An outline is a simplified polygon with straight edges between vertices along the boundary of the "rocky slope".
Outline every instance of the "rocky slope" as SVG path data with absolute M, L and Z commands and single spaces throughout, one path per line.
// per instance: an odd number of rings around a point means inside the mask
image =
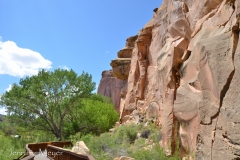
M 154 10 L 154 16 L 139 32 L 135 38 L 130 38 L 131 44 L 131 50 L 127 51 L 129 54 L 119 54 L 117 60 L 112 61 L 113 75 L 122 80 L 127 81 L 125 85 L 117 89 L 125 92 L 116 96 L 116 104 L 121 114 L 120 121 L 136 110 L 148 118 L 153 119 L 162 127 L 162 146 L 164 147 L 166 155 L 171 155 L 175 150 L 176 146 L 180 141 L 180 150 L 181 156 L 190 159 L 216 159 L 220 160 L 231 159 L 240 159 L 240 87 L 240 53 L 239 30 L 240 6 L 240 0 L 201 0 L 196 1 L 188 0 L 164 0 L 161 6 Z M 117 92 L 113 86 L 110 90 Z M 131 54 L 131 62 L 128 61 Z M 119 55 L 128 55 L 121 57 Z

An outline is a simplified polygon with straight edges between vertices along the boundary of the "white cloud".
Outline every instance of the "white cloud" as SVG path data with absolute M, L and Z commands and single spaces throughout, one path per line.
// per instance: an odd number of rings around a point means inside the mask
M 59 68 L 70 71 L 70 69 L 66 66 L 59 66 Z
M 41 54 L 35 51 L 29 50 L 31 49 L 22 48 L 18 47 L 15 42 L 11 41 L 8 41 L 4 42 L 0 41 L 0 74 L 6 74 L 18 77 L 28 76 L 35 75 L 37 74 L 39 69 L 47 69 L 51 68 L 51 66 L 52 62 L 43 58 Z M 1 36 L 0 39 L 1 41 Z
M 11 83 L 8 88 L 5 90 L 9 92 L 12 88 L 12 87 Z
M 96 84 L 96 87 L 94 91 L 93 89 L 93 93 L 97 93 L 99 85 L 100 84 Z
M 4 107 L 0 107 L 0 114 L 4 115 L 8 114 L 5 112 L 7 111 Z

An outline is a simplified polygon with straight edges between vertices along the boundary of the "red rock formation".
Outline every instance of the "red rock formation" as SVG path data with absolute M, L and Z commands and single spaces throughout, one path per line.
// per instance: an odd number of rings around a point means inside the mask
M 118 58 L 114 60 L 113 59 L 110 65 L 112 66 L 113 72 L 113 76 L 119 79 L 123 80 L 127 80 L 128 78 L 128 76 L 130 69 L 131 58 Z
M 127 85 L 127 81 L 130 69 L 131 60 L 132 54 L 137 36 L 132 36 L 132 37 L 127 38 L 125 47 L 118 52 L 118 58 L 114 60 L 110 63 L 113 69 L 112 71 L 103 71 L 102 76 L 98 89 L 98 93 L 111 98 L 113 103 L 115 104 L 115 108 L 118 112 L 122 113 L 122 111 L 124 107 L 126 95 Z
M 132 53 L 137 36 L 131 36 L 133 37 L 129 37 L 126 41 L 126 46 L 118 52 L 118 58 L 112 61 L 110 65 L 112 66 L 113 71 L 113 75 L 119 79 L 123 80 L 127 80 L 129 74 L 131 61 Z
M 111 69 L 110 71 L 103 71 L 102 74 L 102 78 L 98 87 L 98 94 L 104 95 L 105 96 L 110 97 L 115 106 L 115 108 L 119 113 L 120 111 L 120 106 L 121 96 L 125 94 L 126 94 L 127 81 L 125 79 L 125 81 L 118 79 L 117 78 L 113 76 Z
M 139 33 L 136 43 L 132 51 L 132 55 L 129 73 L 123 73 L 128 76 L 126 100 L 121 103 L 121 119 L 124 119 L 135 110 L 145 114 L 147 118 L 156 117 L 162 127 L 162 144 L 166 155 L 172 155 L 176 149 L 180 147 L 181 156 L 190 159 L 207 159 L 211 160 L 240 159 L 240 91 L 239 87 L 240 83 L 240 49 L 239 34 L 240 0 L 202 0 L 194 1 L 190 0 L 174 1 L 164 0 L 162 4 L 158 9 L 154 9 L 154 17 L 144 27 Z

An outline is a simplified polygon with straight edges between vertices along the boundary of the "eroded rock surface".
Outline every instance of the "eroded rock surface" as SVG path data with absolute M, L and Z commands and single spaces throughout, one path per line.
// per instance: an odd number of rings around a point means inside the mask
M 171 155 L 179 148 L 181 156 L 187 159 L 192 159 L 223 160 L 228 159 L 235 160 L 240 159 L 240 59 L 239 25 L 240 13 L 240 0 L 201 0 L 196 1 L 188 0 L 173 0 L 175 1 L 164 0 L 162 4 L 158 9 L 154 9 L 154 13 L 153 17 L 140 31 L 131 45 L 131 50 L 121 51 L 117 54 L 119 58 L 131 58 L 131 63 L 129 63 L 129 69 L 123 74 L 127 80 L 127 89 L 124 99 L 121 103 L 120 112 L 120 119 L 125 122 L 127 117 L 133 117 L 136 112 L 145 118 L 153 120 L 161 126 L 162 134 L 162 139 L 161 144 L 164 148 L 166 156 Z
M 113 74 L 113 76 L 119 79 L 123 80 L 127 80 L 129 74 L 130 68 L 131 58 L 118 58 L 114 60 L 113 59 L 110 65 L 112 66 Z
M 126 43 L 125 47 L 121 49 L 118 53 L 118 58 L 112 61 L 110 64 L 112 66 L 112 70 L 110 71 L 103 71 L 102 76 L 98 89 L 98 93 L 111 98 L 113 103 L 115 104 L 115 109 L 122 114 L 122 111 L 124 107 L 126 97 L 127 89 L 127 84 L 128 86 L 127 80 L 129 75 L 131 62 L 132 53 L 135 45 L 135 40 L 136 42 L 138 35 L 130 37 L 126 40 Z
M 126 95 L 127 83 L 126 79 L 125 81 L 118 79 L 115 76 L 114 78 L 113 74 L 111 70 L 109 71 L 103 71 L 102 74 L 102 78 L 98 87 L 98 94 L 104 95 L 105 96 L 110 97 L 115 106 L 115 108 L 119 113 L 120 111 L 120 107 L 121 97 L 124 95 Z

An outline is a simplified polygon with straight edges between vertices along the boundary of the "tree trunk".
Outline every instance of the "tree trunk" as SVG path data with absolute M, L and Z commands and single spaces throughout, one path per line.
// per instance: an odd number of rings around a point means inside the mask
M 54 133 L 55 137 L 59 140 L 57 141 L 62 141 L 62 136 L 60 131 L 58 131 Z

